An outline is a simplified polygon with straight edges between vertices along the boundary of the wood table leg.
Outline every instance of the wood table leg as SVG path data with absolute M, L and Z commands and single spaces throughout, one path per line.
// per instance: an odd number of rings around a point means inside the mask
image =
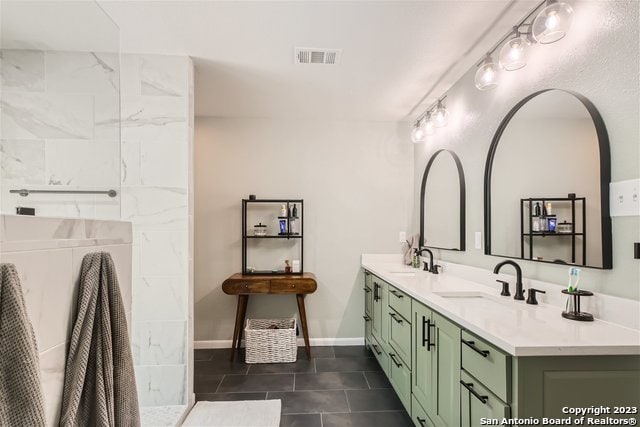
M 310 350 L 307 321 L 306 317 L 306 313 L 304 301 L 304 294 L 296 294 L 297 303 L 300 315 L 300 321 L 301 321 L 306 353 L 309 360 L 311 359 Z
M 242 336 L 242 332 L 246 314 L 246 310 L 248 303 L 248 295 L 238 295 L 238 299 L 236 313 L 236 318 L 233 336 L 231 354 L 230 359 L 233 363 L 233 361 L 237 350 L 239 353 Z

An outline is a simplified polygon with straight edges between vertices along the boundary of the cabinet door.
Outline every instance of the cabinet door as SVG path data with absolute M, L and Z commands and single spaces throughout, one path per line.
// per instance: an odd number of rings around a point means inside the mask
M 434 376 L 432 366 L 433 366 L 432 357 L 435 353 L 430 343 L 433 331 L 432 322 L 432 311 L 425 306 L 414 301 L 413 306 L 413 329 L 414 333 L 412 373 L 412 391 L 416 399 L 423 408 L 430 408 L 434 406 L 432 394 L 433 393 L 432 386 Z
M 373 300 L 372 281 L 372 274 L 365 272 L 365 284 L 364 288 L 365 308 L 365 315 L 372 317 Z
M 381 337 L 381 328 L 383 316 L 381 298 L 382 290 L 381 281 L 374 276 L 372 279 L 372 296 L 373 300 L 372 305 L 373 305 L 372 314 L 372 334 L 379 342 Z
M 431 400 L 432 406 L 426 409 L 431 419 L 439 426 L 458 426 L 460 422 L 460 361 L 461 357 L 460 338 L 460 328 L 445 318 L 433 312 L 434 332 L 431 337 L 435 346 L 431 350 L 436 352 L 432 358 L 432 366 L 435 376 L 432 386 L 432 394 L 436 398 Z
M 461 427 L 481 427 L 481 418 L 490 419 L 496 419 L 509 418 L 510 414 L 510 408 L 478 381 L 463 371 L 461 374 L 460 391 L 461 397 L 460 409 L 461 415 Z

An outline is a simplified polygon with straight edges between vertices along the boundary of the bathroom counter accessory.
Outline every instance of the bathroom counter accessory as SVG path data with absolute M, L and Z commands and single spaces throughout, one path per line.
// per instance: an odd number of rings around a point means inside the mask
M 592 292 L 582 290 L 574 291 L 565 290 L 560 291 L 564 294 L 570 295 L 571 298 L 573 298 L 573 303 L 572 305 L 574 309 L 569 311 L 562 311 L 562 317 L 567 319 L 579 321 L 594 321 L 594 318 L 592 314 L 580 311 L 580 297 L 585 296 L 593 296 Z
M 306 310 L 304 300 L 306 295 L 315 292 L 317 288 L 316 276 L 312 273 L 306 272 L 297 275 L 279 274 L 281 275 L 265 274 L 266 275 L 236 273 L 225 280 L 221 286 L 226 295 L 237 295 L 238 299 L 230 360 L 233 361 L 242 338 L 242 331 L 245 320 L 247 306 L 250 295 L 288 295 L 295 294 L 299 312 L 307 357 L 310 359 L 310 348 L 306 315 Z

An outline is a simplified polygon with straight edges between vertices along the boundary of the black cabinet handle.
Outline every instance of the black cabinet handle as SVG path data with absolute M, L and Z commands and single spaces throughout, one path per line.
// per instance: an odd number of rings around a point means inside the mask
M 426 419 L 421 419 L 420 417 L 416 417 L 417 420 L 421 426 L 426 426 Z
M 401 299 L 405 296 L 401 294 L 400 295 L 397 291 L 393 290 L 388 291 L 398 298 Z
M 423 334 L 424 332 L 424 327 L 426 323 L 427 331 L 427 339 L 426 337 L 427 345 L 427 351 L 431 351 L 431 347 L 435 347 L 436 345 L 437 344 L 431 342 L 431 327 L 435 328 L 435 324 L 430 321 L 432 320 L 428 319 L 427 318 L 425 323 L 424 319 L 424 315 L 423 318 Z
M 371 289 L 370 289 L 366 287 L 362 289 L 367 293 L 371 292 Z
M 467 341 L 463 339 L 461 339 L 463 343 L 479 354 L 486 358 L 490 353 L 490 351 L 481 349 L 476 346 L 474 341 Z
M 394 363 L 398 368 L 402 367 L 402 364 L 396 360 L 395 355 L 396 354 L 390 353 L 389 355 Z
M 397 317 L 394 313 L 390 313 L 390 315 L 398 324 L 402 324 L 403 322 L 402 320 L 397 318 Z
M 465 383 L 464 381 L 460 380 L 460 384 L 464 386 L 468 391 L 484 404 L 486 404 L 489 398 L 488 396 L 483 396 L 478 393 L 473 387 L 473 383 Z
M 380 299 L 378 290 L 380 286 L 377 282 L 374 282 L 374 301 L 378 301 Z
M 363 316 L 364 320 L 367 322 L 371 321 L 371 319 L 368 315 L 364 315 L 366 316 Z
M 425 326 L 428 325 L 428 321 L 425 316 L 422 316 L 422 345 L 424 348 L 426 343 L 427 344 L 426 334 L 426 330 Z
M 382 353 L 374 343 L 372 346 L 377 355 L 383 354 Z

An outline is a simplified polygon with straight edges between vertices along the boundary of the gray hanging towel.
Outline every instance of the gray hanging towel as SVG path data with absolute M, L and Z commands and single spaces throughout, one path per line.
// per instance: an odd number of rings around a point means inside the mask
M 38 353 L 34 332 L 28 316 L 19 278 L 15 266 L 11 264 L 0 264 L 0 422 L 0 426 L 44 426 L 46 422 L 45 409 L 41 386 Z
M 76 318 L 73 329 L 66 365 L 61 418 L 60 425 L 66 427 L 102 426 L 119 427 L 140 426 L 140 420 L 133 364 L 124 308 L 113 262 L 109 253 L 98 252 L 85 255 L 82 264 Z

